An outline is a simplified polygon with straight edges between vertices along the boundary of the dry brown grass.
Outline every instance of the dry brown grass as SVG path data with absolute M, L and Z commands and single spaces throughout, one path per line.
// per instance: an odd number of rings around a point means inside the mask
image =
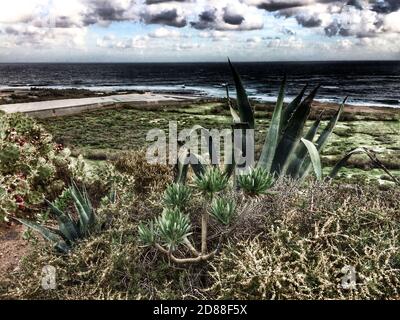
M 214 283 L 211 290 L 220 299 L 392 299 L 399 296 L 400 284 L 400 190 L 381 191 L 375 187 L 347 185 L 314 184 L 306 188 L 300 188 L 291 182 L 280 182 L 274 189 L 279 193 L 242 206 L 237 228 L 232 232 L 230 242 L 214 262 L 211 277 Z M 344 266 L 355 266 L 357 274 L 357 286 L 355 290 L 345 290 L 340 286 L 343 275 L 341 271 Z

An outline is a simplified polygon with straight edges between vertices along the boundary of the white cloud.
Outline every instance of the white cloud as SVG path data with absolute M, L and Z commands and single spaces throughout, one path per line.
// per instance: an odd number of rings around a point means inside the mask
M 86 48 L 133 49 L 154 50 L 166 47 L 172 50 L 185 51 L 196 51 L 204 50 L 204 54 L 239 52 L 245 44 L 250 49 L 256 46 L 276 49 L 291 48 L 298 51 L 311 52 L 318 58 L 318 52 L 341 50 L 349 55 L 354 51 L 365 49 L 374 52 L 380 51 L 391 56 L 399 49 L 400 37 L 400 1 L 390 0 L 206 0 L 171 1 L 163 0 L 5 0 L 0 2 L 0 47 L 17 52 L 24 52 L 32 48 L 49 49 L 70 47 L 81 50 Z M 92 26 L 112 27 L 118 29 L 117 23 L 131 23 L 144 28 L 134 34 L 125 33 L 115 37 L 94 34 Z M 216 42 L 211 44 L 213 53 L 203 44 L 209 41 Z M 163 50 L 158 50 L 160 56 Z
M 162 27 L 161 27 L 150 33 L 149 34 L 150 37 L 155 38 L 177 38 L 181 36 L 180 32 L 177 30 L 169 29 Z

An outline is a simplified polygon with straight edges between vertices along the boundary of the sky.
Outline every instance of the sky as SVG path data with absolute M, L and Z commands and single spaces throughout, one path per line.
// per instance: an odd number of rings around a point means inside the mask
M 151 62 L 226 61 L 227 56 L 236 61 L 363 60 L 400 60 L 400 0 L 178 0 L 0 0 L 0 62 Z

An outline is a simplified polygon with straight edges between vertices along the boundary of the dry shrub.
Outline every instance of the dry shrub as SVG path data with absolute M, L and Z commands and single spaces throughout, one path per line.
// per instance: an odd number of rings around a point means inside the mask
M 156 191 L 163 192 L 167 185 L 173 181 L 173 169 L 167 165 L 157 164 L 149 164 L 147 160 L 145 151 L 137 151 L 135 152 L 126 152 L 119 154 L 113 162 L 117 171 L 132 176 L 135 180 L 135 186 L 134 186 L 136 193 L 142 194 L 146 194 L 152 191 Z
M 210 274 L 214 282 L 211 290 L 220 299 L 393 299 L 399 297 L 400 283 L 400 190 L 381 191 L 375 187 L 364 187 L 340 185 L 314 184 L 306 188 L 299 188 L 292 182 L 281 182 L 275 188 L 277 194 L 243 207 L 236 229 L 229 244 L 224 248 L 220 256 L 212 264 L 214 269 Z M 356 268 L 357 281 L 356 290 L 346 290 L 341 287 L 342 269 L 345 265 Z

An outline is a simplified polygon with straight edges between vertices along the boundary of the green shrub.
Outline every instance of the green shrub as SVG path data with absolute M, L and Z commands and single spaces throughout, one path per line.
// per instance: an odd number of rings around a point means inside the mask
M 43 197 L 54 199 L 62 192 L 71 177 L 70 151 L 52 142 L 52 137 L 39 125 L 32 119 L 20 114 L 6 114 L 0 116 L 0 183 L 1 187 L 0 198 L 0 220 L 7 220 L 14 216 L 23 216 L 29 213 L 40 211 L 39 208 L 43 202 Z
M 147 194 L 154 191 L 162 192 L 166 186 L 170 184 L 173 180 L 172 168 L 161 164 L 149 164 L 146 158 L 146 153 L 143 151 L 134 151 L 130 152 L 126 152 L 119 154 L 113 162 L 117 171 L 123 174 L 131 175 L 135 180 L 135 192 L 139 194 Z

